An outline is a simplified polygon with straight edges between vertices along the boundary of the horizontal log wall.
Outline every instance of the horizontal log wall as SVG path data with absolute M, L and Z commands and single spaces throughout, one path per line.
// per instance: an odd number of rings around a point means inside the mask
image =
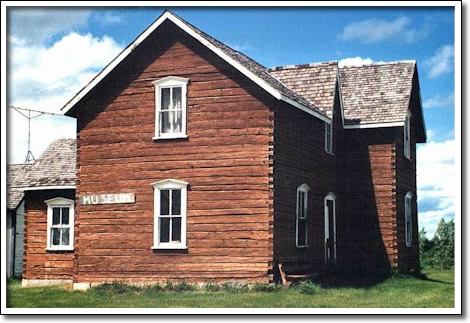
M 318 119 L 285 104 L 279 104 L 275 110 L 274 143 L 274 204 L 275 216 L 274 239 L 274 251 L 275 261 L 285 264 L 289 263 L 289 269 L 293 271 L 304 269 L 309 265 L 311 270 L 324 271 L 325 258 L 324 229 L 324 198 L 330 192 L 335 192 L 335 157 L 325 152 L 325 123 Z M 305 183 L 311 189 L 308 193 L 308 248 L 296 248 L 296 201 L 297 187 Z
M 202 46 L 170 25 L 165 23 L 125 60 L 121 67 L 110 75 L 77 112 L 78 124 L 78 177 L 77 194 L 124 193 L 136 193 L 136 204 L 92 205 L 77 207 L 77 254 L 75 266 L 75 280 L 79 282 L 120 281 L 148 281 L 185 280 L 189 282 L 242 280 L 251 282 L 271 280 L 273 210 L 268 198 L 272 195 L 272 166 L 270 161 L 272 136 L 272 113 L 268 107 L 274 101 L 256 85 Z M 152 182 L 171 178 L 188 182 L 187 241 L 188 251 L 152 250 L 154 223 Z M 153 81 L 170 75 L 188 78 L 188 140 L 154 140 L 155 100 Z
M 23 270 L 23 279 L 69 280 L 73 278 L 74 255 L 74 251 L 46 251 L 47 243 L 47 207 L 46 200 L 58 197 L 62 197 L 70 199 L 74 199 L 74 190 L 49 190 L 45 191 L 27 191 L 25 197 L 25 216 L 24 247 Z
M 416 172 L 416 118 L 410 118 L 410 140 L 411 144 L 410 159 L 405 158 L 404 153 L 404 136 L 402 127 L 398 128 L 396 133 L 397 151 L 396 165 L 397 173 L 397 193 L 396 197 L 397 215 L 397 220 L 398 258 L 398 269 L 404 272 L 420 270 L 419 253 L 419 239 L 418 216 Z M 413 196 L 412 201 L 412 218 L 413 242 L 411 247 L 406 246 L 405 229 L 405 197 L 408 192 L 412 192 Z M 411 107 L 412 111 L 418 108 L 419 98 L 414 92 L 412 95 Z
M 397 267 L 398 261 L 396 204 L 396 128 L 379 128 L 377 129 L 344 130 L 341 139 L 341 146 L 338 156 L 338 170 L 340 193 L 342 200 L 340 209 L 341 219 L 338 225 L 343 238 L 338 248 L 343 251 L 343 268 L 353 274 L 365 274 L 386 272 L 392 267 Z

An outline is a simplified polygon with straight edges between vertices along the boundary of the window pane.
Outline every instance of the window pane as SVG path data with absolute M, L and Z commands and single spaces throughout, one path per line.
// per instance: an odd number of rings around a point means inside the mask
M 52 224 L 55 225 L 59 225 L 60 223 L 60 208 L 56 207 L 52 208 Z
M 170 88 L 162 88 L 161 91 L 161 110 L 168 110 L 170 106 Z
M 169 232 L 170 222 L 170 218 L 160 218 L 160 242 L 164 243 L 165 242 L 169 242 Z
M 169 190 L 161 190 L 160 193 L 160 215 L 169 215 Z
M 299 246 L 306 245 L 306 219 L 299 219 L 298 222 L 298 244 Z
M 182 105 L 181 87 L 174 87 L 173 89 L 172 87 L 173 94 L 172 92 L 173 105 L 173 109 L 181 109 Z
M 306 218 L 307 216 L 307 208 L 308 210 L 307 201 L 307 194 L 305 193 L 303 193 L 303 217 Z
M 54 246 L 60 245 L 60 229 L 56 228 L 54 228 L 51 230 L 52 238 L 52 245 L 56 245 Z
M 68 225 L 69 223 L 69 208 L 62 208 L 62 224 L 64 225 Z
M 181 215 L 181 190 L 172 190 L 172 215 Z
M 62 245 L 67 245 L 65 246 L 69 245 L 70 231 L 70 229 L 68 228 L 64 228 L 60 230 L 62 230 Z
M 173 218 L 172 219 L 172 241 L 175 242 L 181 242 L 181 218 L 179 217 L 175 217 Z
M 171 122 L 170 120 L 171 116 L 170 111 L 162 111 L 164 112 L 160 112 L 160 129 L 161 133 L 171 133 Z
M 172 122 L 171 126 L 173 130 L 173 132 L 179 133 L 182 132 L 182 111 L 172 111 L 171 120 Z

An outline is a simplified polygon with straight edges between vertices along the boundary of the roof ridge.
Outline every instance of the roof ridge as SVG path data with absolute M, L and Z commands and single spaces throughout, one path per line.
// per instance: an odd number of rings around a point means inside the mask
M 417 64 L 417 61 L 415 60 L 398 60 L 394 61 L 391 61 L 387 62 L 381 61 L 363 64 L 361 65 L 349 65 L 339 67 L 340 69 L 345 68 L 358 68 L 366 66 L 371 66 L 388 65 L 407 64 Z
M 325 62 L 318 62 L 302 64 L 295 64 L 279 66 L 272 67 L 268 68 L 268 71 L 274 71 L 288 69 L 295 69 L 300 68 L 313 67 L 321 65 L 334 64 L 338 64 L 338 61 L 327 61 Z

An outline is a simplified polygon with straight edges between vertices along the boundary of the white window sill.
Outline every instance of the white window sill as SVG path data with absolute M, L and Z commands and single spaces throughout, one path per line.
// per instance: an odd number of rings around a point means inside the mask
M 189 137 L 186 135 L 176 135 L 174 136 L 168 136 L 158 137 L 154 136 L 152 139 L 155 141 L 158 140 L 181 139 L 185 139 Z
M 303 246 L 295 246 L 298 248 L 307 248 L 310 246 L 306 245 L 301 245 Z
M 334 153 L 333 152 L 329 152 L 325 150 L 326 153 L 330 155 L 334 156 Z
M 44 249 L 47 251 L 74 251 L 74 247 L 69 247 L 59 248 L 49 247 Z
M 184 250 L 189 248 L 186 246 L 178 245 L 170 246 L 172 245 L 167 245 L 165 246 L 152 246 L 151 249 L 154 250 Z

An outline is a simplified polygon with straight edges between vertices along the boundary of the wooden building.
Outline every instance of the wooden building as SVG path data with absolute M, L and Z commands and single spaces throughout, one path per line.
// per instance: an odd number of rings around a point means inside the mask
M 63 141 L 50 151 L 68 175 L 47 171 L 46 190 L 26 188 L 26 217 L 24 285 L 41 284 L 44 280 L 73 282 L 76 288 L 88 288 L 90 284 L 113 281 L 132 282 L 151 282 L 183 279 L 187 282 L 219 282 L 228 281 L 267 282 L 279 280 L 279 263 L 289 272 L 314 272 L 343 271 L 358 275 L 381 273 L 392 270 L 419 271 L 416 189 L 416 144 L 426 141 L 416 62 L 408 61 L 339 68 L 337 62 L 267 68 L 214 39 L 167 10 L 98 75 L 64 106 L 63 113 L 77 119 L 77 142 Z M 74 152 L 52 153 L 66 146 Z M 57 168 L 53 163 L 43 167 Z

